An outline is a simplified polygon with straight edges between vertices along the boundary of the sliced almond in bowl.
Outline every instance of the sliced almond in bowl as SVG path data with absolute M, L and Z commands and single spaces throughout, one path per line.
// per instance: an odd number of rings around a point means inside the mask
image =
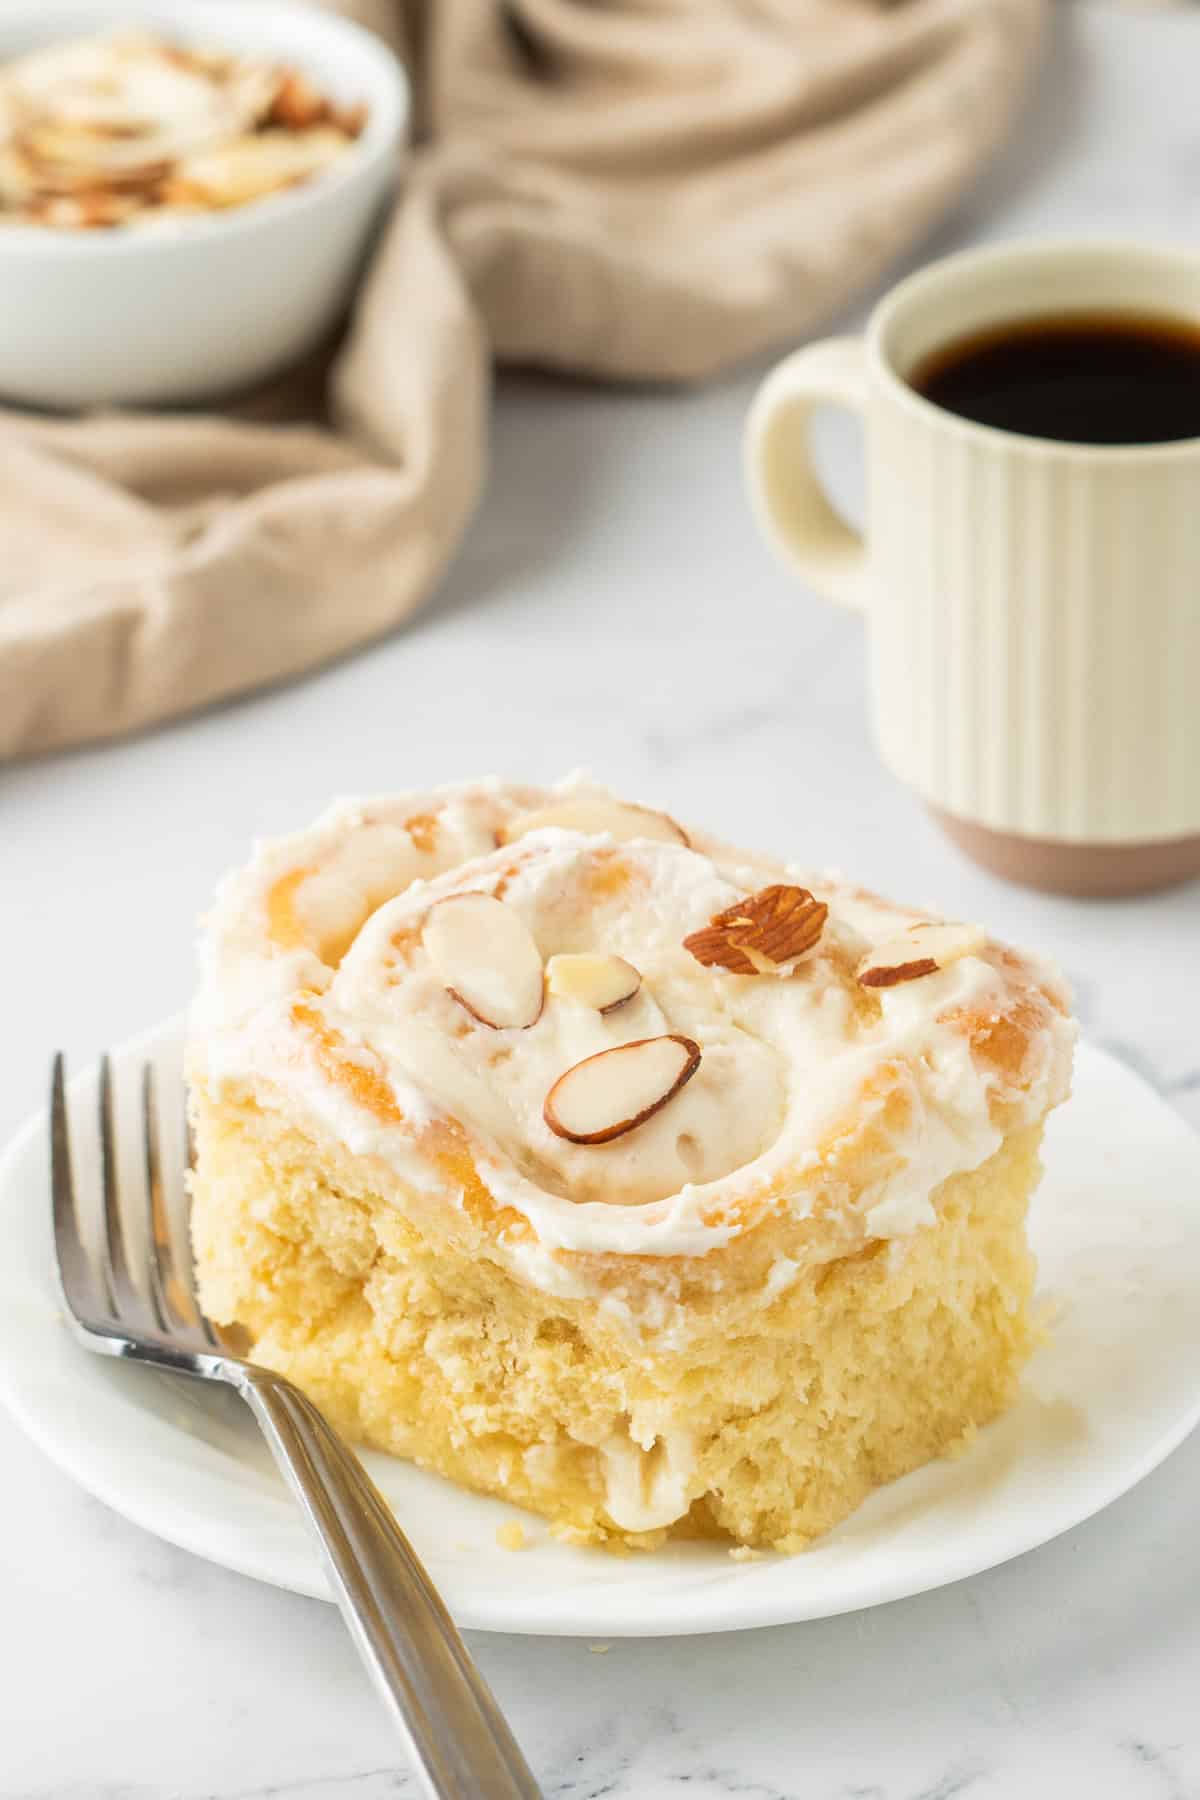
M 607 954 L 573 953 L 553 955 L 547 965 L 547 984 L 549 993 L 607 1013 L 632 999 L 642 986 L 641 972 L 623 958 Z
M 432 964 L 450 993 L 480 1023 L 498 1029 L 531 1027 L 541 1015 L 544 999 L 544 976 L 542 958 L 530 931 L 518 914 L 495 897 L 480 892 L 447 897 L 431 906 L 422 931 L 422 942 Z
M 330 119 L 332 109 L 323 96 L 298 69 L 288 68 L 283 71 L 267 115 L 268 123 L 292 130 L 304 130 Z
M 547 1126 L 558 1136 L 578 1144 L 595 1145 L 612 1141 L 646 1121 L 668 1103 L 695 1073 L 702 1059 L 699 1045 L 685 1036 L 674 1034 L 639 1040 L 597 1053 L 572 1066 L 552 1085 L 542 1111 Z
M 665 813 L 600 796 L 581 797 L 562 800 L 518 816 L 502 829 L 501 842 L 511 843 L 533 831 L 552 827 L 592 835 L 608 834 L 621 843 L 639 839 L 673 843 L 688 847 L 691 842 L 681 827 Z
M 200 193 L 211 208 L 217 210 L 239 206 L 307 180 L 331 166 L 346 150 L 347 138 L 329 126 L 316 126 L 302 132 L 272 128 L 221 143 L 178 158 L 173 176 L 183 189 Z
M 986 943 L 986 935 L 980 927 L 971 924 L 918 922 L 873 947 L 858 964 L 857 977 L 859 984 L 870 989 L 892 987 L 936 972 L 965 956 L 976 954 Z

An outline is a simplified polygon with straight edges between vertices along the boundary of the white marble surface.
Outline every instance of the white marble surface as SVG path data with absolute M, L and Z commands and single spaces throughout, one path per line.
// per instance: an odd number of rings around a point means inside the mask
M 187 1000 L 194 914 L 253 834 L 301 821 L 326 795 L 500 768 L 538 778 L 577 764 L 745 841 L 781 845 L 1049 949 L 1067 966 L 1092 1037 L 1126 1057 L 1200 1125 L 1200 1051 L 1193 1013 L 1200 981 L 1200 887 L 1140 903 L 1080 905 L 1009 890 L 964 865 L 877 767 L 864 730 L 861 627 L 794 589 L 755 542 L 740 492 L 736 446 L 753 373 L 695 395 L 621 393 L 515 379 L 502 385 L 495 425 L 495 473 L 485 506 L 440 599 L 407 634 L 318 678 L 141 740 L 0 772 L 0 1136 L 38 1104 L 52 1047 L 82 1059 Z M 612 1645 L 480 1638 L 478 1654 L 547 1788 L 557 1799 L 951 1800 L 951 1796 L 1179 1800 L 1200 1795 L 1200 1438 L 1102 1517 L 1034 1555 L 955 1588 L 861 1616 L 738 1637 Z M 378 1800 L 413 1789 L 334 1612 L 257 1586 L 156 1542 L 76 1491 L 0 1417 L 0 1800 Z M 1200 215 L 1200 132 L 1195 105 L 1200 16 L 1096 10 L 1061 12 L 1049 70 L 1013 148 L 932 246 L 1090 228 L 1193 238 Z M 829 440 L 839 486 L 852 493 L 855 458 L 845 433 Z

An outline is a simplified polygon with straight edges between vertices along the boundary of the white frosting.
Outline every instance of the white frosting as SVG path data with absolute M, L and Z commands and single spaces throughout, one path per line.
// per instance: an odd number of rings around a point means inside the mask
M 433 898 L 458 886 L 456 873 L 412 889 L 378 911 L 358 936 L 329 989 L 329 1006 L 341 1028 L 361 1031 L 413 1085 L 428 1085 L 432 1070 L 437 1099 L 451 1116 L 480 1123 L 514 1170 L 532 1166 L 537 1173 L 504 1196 L 534 1188 L 573 1201 L 572 1215 L 595 1202 L 605 1223 L 613 1207 L 668 1200 L 690 1183 L 708 1183 L 755 1161 L 777 1137 L 786 1108 L 786 1065 L 756 1028 L 770 1023 L 752 991 L 725 1016 L 713 1010 L 714 977 L 682 949 L 680 936 L 738 897 L 709 864 L 684 847 L 646 843 L 636 853 L 652 884 L 632 908 L 624 897 L 584 907 L 583 897 L 598 841 L 551 829 L 523 840 L 529 859 L 505 889 L 504 902 L 526 921 L 545 959 L 559 950 L 611 950 L 637 965 L 644 982 L 636 997 L 610 1014 L 549 993 L 539 1022 L 530 1029 L 498 1031 L 467 1018 L 422 949 L 398 971 L 385 957 L 390 939 L 407 925 L 418 928 Z M 541 1113 L 549 1090 L 562 1071 L 601 1050 L 675 1031 L 696 1039 L 703 1052 L 699 1072 L 662 1112 L 622 1138 L 601 1147 L 573 1144 L 552 1133 Z M 520 1197 L 521 1211 L 537 1204 L 533 1191 Z
M 686 1513 L 690 1504 L 689 1484 L 695 1467 L 695 1442 L 691 1432 L 670 1431 L 642 1446 L 626 1434 L 614 1434 L 599 1447 L 605 1478 L 605 1509 L 614 1524 L 624 1531 L 639 1532 L 661 1529 L 675 1522 Z
M 223 884 L 203 947 L 203 980 L 194 1015 L 195 1053 L 210 1083 L 259 1082 L 360 1154 L 381 1157 L 409 1185 L 433 1191 L 445 1181 L 420 1143 L 420 1128 L 441 1117 L 465 1128 L 479 1176 L 497 1202 L 518 1212 L 534 1229 L 508 1252 L 529 1279 L 554 1292 L 581 1292 L 582 1281 L 561 1252 L 705 1255 L 737 1232 L 730 1204 L 771 1191 L 805 1214 L 820 1186 L 820 1144 L 872 1106 L 870 1080 L 886 1066 L 903 1066 L 911 1116 L 873 1187 L 856 1198 L 871 1236 L 899 1237 L 932 1220 L 931 1192 L 952 1173 L 980 1165 L 999 1145 L 996 1070 L 974 1055 L 960 1015 L 1000 1018 L 1012 996 L 1013 975 L 985 952 L 877 994 L 878 1008 L 860 1003 L 846 976 L 863 950 L 917 917 L 832 881 L 804 880 L 831 907 L 820 949 L 788 977 L 741 977 L 704 967 L 683 948 L 682 938 L 782 870 L 713 845 L 625 842 L 553 829 L 530 833 L 511 849 L 495 849 L 497 826 L 546 800 L 544 792 L 484 785 L 337 807 L 308 832 L 258 849 L 250 867 Z M 625 957 L 644 977 L 637 997 L 607 1015 L 551 993 L 533 1027 L 497 1030 L 474 1019 L 446 989 L 420 943 L 422 919 L 438 897 L 466 890 L 496 890 L 521 917 L 544 955 L 593 950 Z M 698 1073 L 652 1118 L 609 1144 L 581 1146 L 554 1135 L 542 1116 L 546 1093 L 565 1069 L 595 1052 L 667 1031 L 692 1037 L 703 1052 Z M 1036 1118 L 1066 1091 L 1074 1027 L 1048 1006 L 1019 1082 L 1003 1090 L 1006 1123 Z M 383 1121 L 324 1071 L 291 1013 L 298 993 L 363 1064 L 384 1077 L 404 1121 Z M 270 894 L 290 879 L 299 927 L 343 956 L 336 967 L 302 943 L 270 941 Z M 770 1293 L 783 1292 L 795 1271 L 784 1259 L 769 1274 Z M 1025 977 L 1058 992 L 1056 977 L 1025 962 Z M 630 878 L 614 887 L 603 874 L 618 864 Z

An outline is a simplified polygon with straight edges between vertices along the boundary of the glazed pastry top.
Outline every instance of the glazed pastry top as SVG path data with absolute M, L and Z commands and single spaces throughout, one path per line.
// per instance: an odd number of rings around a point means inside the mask
M 323 1126 L 355 1153 L 381 1157 L 410 1188 L 453 1190 L 536 1281 L 558 1281 L 572 1256 L 700 1257 L 780 1213 L 850 1212 L 864 1237 L 904 1236 L 933 1218 L 929 1194 L 944 1178 L 985 1161 L 1008 1130 L 1036 1120 L 1067 1091 L 1074 1030 L 1061 980 L 1040 962 L 989 941 L 981 931 L 894 906 L 845 882 L 735 851 L 577 779 L 551 791 L 488 782 L 335 807 L 309 830 L 259 847 L 250 865 L 224 882 L 203 941 L 203 980 L 194 1015 L 193 1067 L 211 1084 L 244 1083 Z

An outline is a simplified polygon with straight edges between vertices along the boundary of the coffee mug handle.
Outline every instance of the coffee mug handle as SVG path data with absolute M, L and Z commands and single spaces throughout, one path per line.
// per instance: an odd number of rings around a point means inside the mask
M 829 599 L 863 611 L 868 603 L 867 550 L 865 539 L 835 512 L 816 474 L 808 432 L 813 413 L 822 405 L 835 404 L 864 415 L 866 392 L 864 344 L 855 337 L 819 341 L 791 355 L 770 373 L 758 391 L 748 417 L 745 442 L 746 473 L 752 505 L 763 532 L 792 568 Z

